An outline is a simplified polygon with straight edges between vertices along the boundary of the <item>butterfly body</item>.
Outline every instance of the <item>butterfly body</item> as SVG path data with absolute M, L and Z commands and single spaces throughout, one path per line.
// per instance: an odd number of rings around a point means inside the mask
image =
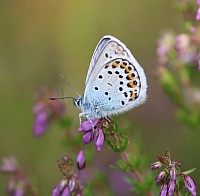
M 80 117 L 83 116 L 90 120 L 97 118 L 105 117 L 121 113 L 129 110 L 145 102 L 147 96 L 146 94 L 147 88 L 146 77 L 142 67 L 138 63 L 129 50 L 123 43 L 116 38 L 112 36 L 104 36 L 100 41 L 95 50 L 91 61 L 86 79 L 86 86 L 85 91 L 83 96 L 81 96 L 74 100 L 75 105 L 82 110 Z

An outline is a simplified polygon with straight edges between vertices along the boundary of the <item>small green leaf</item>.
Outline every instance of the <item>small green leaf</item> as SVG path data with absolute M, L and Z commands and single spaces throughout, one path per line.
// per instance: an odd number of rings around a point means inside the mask
M 182 172 L 183 174 L 187 175 L 195 171 L 197 169 L 195 168 Z

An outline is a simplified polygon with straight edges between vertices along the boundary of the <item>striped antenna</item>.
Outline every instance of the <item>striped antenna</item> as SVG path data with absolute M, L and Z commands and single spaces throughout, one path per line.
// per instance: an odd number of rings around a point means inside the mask
M 69 96 L 65 96 L 67 97 L 51 97 L 46 100 L 63 100 L 69 98 L 73 99 L 74 100 L 76 98 Z

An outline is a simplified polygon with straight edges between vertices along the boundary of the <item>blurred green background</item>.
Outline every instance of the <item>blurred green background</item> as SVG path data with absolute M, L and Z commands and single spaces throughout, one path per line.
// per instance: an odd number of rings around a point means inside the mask
M 161 33 L 169 29 L 179 33 L 183 31 L 183 20 L 181 14 L 177 12 L 173 5 L 174 1 L 165 0 L 141 1 L 137 0 L 111 1 L 104 0 L 98 1 L 90 0 L 78 1 L 61 0 L 53 1 L 41 0 L 30 1 L 22 0 L 10 1 L 2 0 L 0 8 L 0 102 L 1 106 L 0 113 L 0 157 L 11 155 L 16 155 L 20 163 L 39 188 L 43 195 L 50 195 L 53 187 L 62 177 L 58 171 L 56 161 L 61 155 L 73 153 L 64 148 L 61 141 L 64 134 L 56 124 L 52 125 L 47 134 L 40 138 L 32 138 L 32 128 L 34 117 L 32 113 L 33 99 L 33 93 L 38 90 L 41 86 L 46 85 L 51 89 L 56 89 L 59 93 L 63 90 L 65 95 L 75 95 L 72 91 L 68 88 L 60 78 L 60 72 L 76 88 L 78 92 L 83 93 L 85 79 L 90 60 L 96 45 L 103 35 L 109 34 L 115 36 L 125 43 L 143 67 L 147 75 L 148 83 L 148 101 L 143 105 L 127 113 L 128 119 L 134 123 L 135 131 L 141 132 L 141 141 L 144 145 L 143 154 L 150 154 L 151 162 L 155 160 L 158 154 L 162 155 L 168 147 L 173 157 L 182 163 L 182 169 L 187 170 L 200 165 L 200 158 L 196 152 L 200 147 L 200 132 L 191 130 L 176 120 L 175 115 L 176 108 L 165 94 L 154 76 L 156 67 L 156 50 L 157 40 Z M 78 111 L 68 99 L 67 104 L 67 113 L 74 118 L 74 132 L 78 127 Z M 107 152 L 105 144 L 103 151 L 97 156 L 105 160 L 106 167 L 115 162 L 106 160 L 106 156 L 112 156 L 112 152 Z M 5 185 L 7 178 L 0 174 L 0 195 L 5 195 Z M 200 183 L 197 170 L 192 176 L 196 180 L 196 184 Z

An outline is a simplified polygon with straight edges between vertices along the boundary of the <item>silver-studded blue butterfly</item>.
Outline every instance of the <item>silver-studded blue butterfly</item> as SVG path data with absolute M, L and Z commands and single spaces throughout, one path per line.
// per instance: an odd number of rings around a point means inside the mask
M 147 95 L 146 96 L 147 86 L 146 77 L 143 69 L 136 60 L 133 56 L 128 48 L 120 41 L 116 38 L 112 36 L 104 36 L 100 41 L 97 46 L 94 52 L 89 68 L 86 79 L 85 86 L 86 84 L 84 95 L 79 97 L 74 100 L 75 105 L 83 111 L 79 115 L 80 119 L 83 116 L 90 120 L 103 117 L 107 117 L 113 115 L 125 112 L 145 102 Z
M 82 113 L 79 114 L 80 119 L 81 121 L 81 117 L 86 117 L 88 120 L 99 119 L 102 117 L 107 117 L 125 112 L 139 105 L 144 103 L 147 98 L 146 91 L 147 93 L 147 86 L 146 77 L 143 69 L 136 60 L 128 48 L 119 40 L 113 36 L 107 35 L 102 38 L 98 44 L 94 52 L 89 68 L 86 79 L 85 84 L 86 85 L 84 95 L 77 98 L 70 97 L 68 98 L 73 98 L 74 103 L 77 107 L 81 109 Z M 50 100 L 61 99 L 59 98 L 50 98 Z

